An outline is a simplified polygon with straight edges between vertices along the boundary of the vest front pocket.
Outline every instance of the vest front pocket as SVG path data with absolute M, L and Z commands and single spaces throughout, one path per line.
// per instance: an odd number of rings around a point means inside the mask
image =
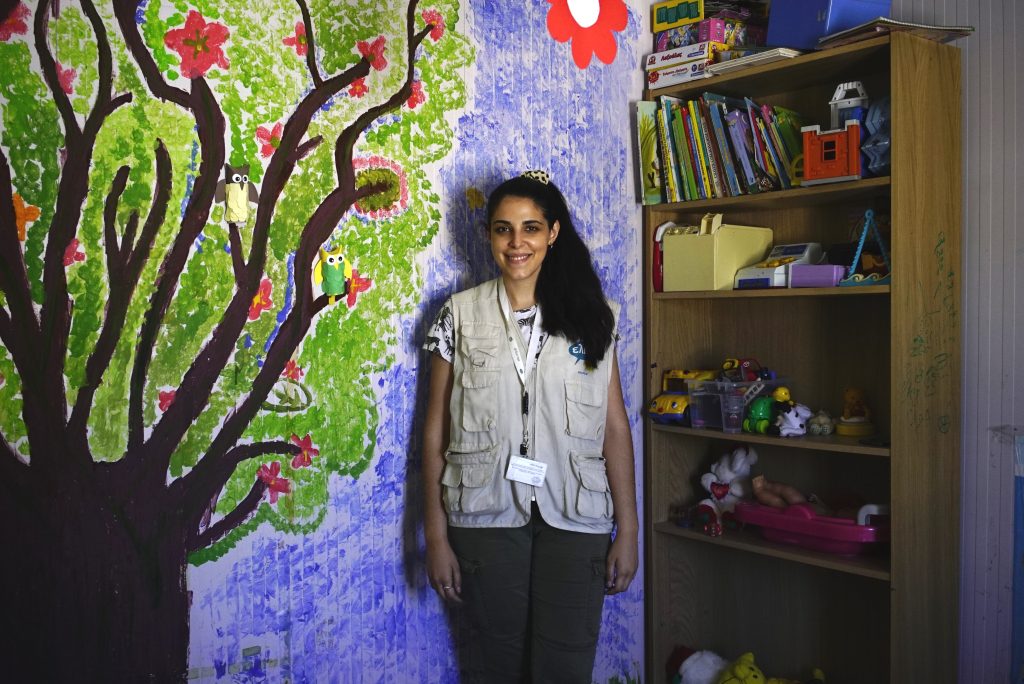
M 612 504 L 607 476 L 605 459 L 600 452 L 570 452 L 570 465 L 571 475 L 566 481 L 566 511 L 570 518 L 579 517 L 591 519 L 596 518 L 603 519 L 612 517 Z
M 498 404 L 497 383 L 500 371 L 494 370 L 487 370 L 467 369 L 462 374 L 460 383 L 462 387 L 462 428 L 467 431 L 477 432 L 491 430 L 496 427 L 497 408 Z
M 499 468 L 499 451 L 496 445 L 484 451 L 465 452 L 449 451 L 445 454 L 446 464 L 441 481 L 444 488 L 444 501 L 449 512 L 474 513 L 487 513 L 498 512 L 505 509 L 508 488 Z
M 586 439 L 597 439 L 600 428 L 606 416 L 603 407 L 603 399 L 606 389 L 598 386 L 594 383 L 587 383 L 575 381 L 565 382 L 567 432 L 570 436 Z

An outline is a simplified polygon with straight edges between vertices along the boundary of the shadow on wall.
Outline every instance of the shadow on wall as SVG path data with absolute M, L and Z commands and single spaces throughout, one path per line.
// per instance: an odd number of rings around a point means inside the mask
M 451 294 L 474 286 L 497 276 L 485 229 L 486 194 L 478 188 L 493 189 L 505 178 L 484 178 L 480 184 L 448 189 L 444 206 L 446 229 L 435 241 L 435 256 L 427 267 L 442 272 L 436 282 L 452 284 L 448 287 L 425 293 L 422 304 L 416 311 L 409 348 L 419 351 L 414 405 L 416 409 L 407 436 L 405 499 L 403 510 L 403 551 L 407 587 L 415 591 L 433 593 L 426 578 L 423 522 L 422 435 L 429 389 L 431 358 L 423 348 L 428 331 L 440 309 Z M 460 681 L 469 682 L 480 681 L 480 661 L 469 645 L 476 642 L 469 619 L 455 606 L 446 605 L 445 610 L 459 665 Z

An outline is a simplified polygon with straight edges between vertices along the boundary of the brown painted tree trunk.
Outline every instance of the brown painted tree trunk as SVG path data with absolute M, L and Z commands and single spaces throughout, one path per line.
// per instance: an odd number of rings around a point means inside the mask
M 6 496 L 0 510 L 3 520 L 18 520 L 19 528 L 13 532 L 16 548 L 5 554 L 0 575 L 9 591 L 10 610 L 3 610 L 5 649 L 12 648 L 5 662 L 13 665 L 14 681 L 79 682 L 173 682 L 185 679 L 187 666 L 189 595 L 185 588 L 186 538 L 173 511 L 165 509 L 163 496 L 139 492 L 128 502 L 103 495 L 104 486 L 93 488 L 60 476 L 61 481 L 35 508 L 35 516 L 3 509 L 20 508 Z

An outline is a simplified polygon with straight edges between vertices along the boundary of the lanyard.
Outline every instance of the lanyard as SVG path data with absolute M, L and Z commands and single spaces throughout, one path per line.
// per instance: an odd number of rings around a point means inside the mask
M 510 352 L 521 386 L 521 399 L 523 430 L 523 436 L 520 448 L 520 455 L 528 455 L 530 438 L 528 417 L 530 400 L 528 386 L 532 369 L 531 363 L 537 356 L 541 336 L 541 311 L 538 305 L 533 323 L 528 346 L 525 345 L 512 311 L 503 281 L 498 289 L 499 303 L 505 325 L 506 336 Z

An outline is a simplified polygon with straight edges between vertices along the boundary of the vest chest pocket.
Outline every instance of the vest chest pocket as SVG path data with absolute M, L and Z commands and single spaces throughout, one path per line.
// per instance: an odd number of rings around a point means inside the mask
M 444 501 L 449 512 L 476 513 L 488 513 L 502 511 L 506 506 L 507 493 L 508 488 L 500 472 L 498 447 L 497 445 L 485 451 L 469 452 L 448 451 L 445 455 L 446 463 L 441 482 L 444 487 Z
M 570 464 L 571 476 L 566 479 L 566 511 L 570 518 L 604 519 L 611 518 L 613 510 L 604 456 L 597 452 L 570 452 Z
M 462 389 L 462 428 L 467 431 L 477 432 L 491 430 L 496 427 L 498 397 L 496 384 L 498 380 L 499 370 L 472 370 L 468 369 L 463 372 L 460 382 Z
M 565 383 L 567 432 L 571 436 L 586 439 L 597 439 L 600 428 L 606 416 L 603 406 L 606 389 L 594 383 L 587 383 L 575 381 Z

